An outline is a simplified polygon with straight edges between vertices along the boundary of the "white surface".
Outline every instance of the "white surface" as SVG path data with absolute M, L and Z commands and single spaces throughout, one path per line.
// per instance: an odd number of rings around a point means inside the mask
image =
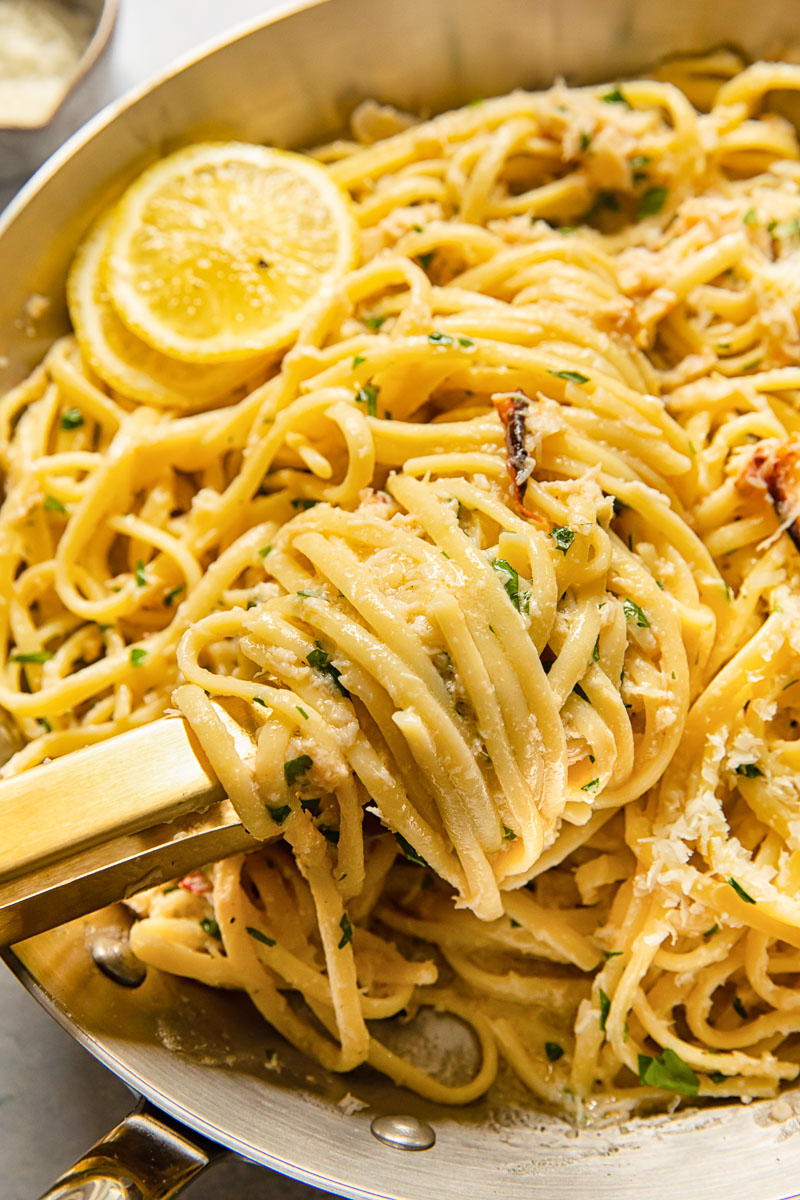
M 0 1200 L 33 1200 L 133 1106 L 128 1090 L 51 1021 L 0 963 Z M 113 51 L 113 95 L 118 96 L 217 34 L 278 7 L 281 0 L 123 0 Z M 230 1158 L 182 1193 L 190 1200 L 321 1200 L 323 1193 Z

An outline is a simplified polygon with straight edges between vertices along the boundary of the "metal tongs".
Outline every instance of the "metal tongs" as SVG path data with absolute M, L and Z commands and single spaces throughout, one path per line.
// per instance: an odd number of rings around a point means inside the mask
M 246 832 L 187 723 L 180 716 L 170 716 L 43 764 L 0 783 L 0 948 L 187 873 L 210 861 L 255 848 L 259 843 Z M 249 746 L 238 746 L 247 758 Z

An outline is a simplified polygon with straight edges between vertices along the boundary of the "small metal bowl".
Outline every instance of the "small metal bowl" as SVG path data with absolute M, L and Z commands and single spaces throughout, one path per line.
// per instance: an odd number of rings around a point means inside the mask
M 92 20 L 92 36 L 72 75 L 65 81 L 62 92 L 45 120 L 36 125 L 0 126 L 0 184 L 22 183 L 60 145 L 110 98 L 110 45 L 118 10 L 118 0 L 62 0 L 65 6 L 86 12 Z

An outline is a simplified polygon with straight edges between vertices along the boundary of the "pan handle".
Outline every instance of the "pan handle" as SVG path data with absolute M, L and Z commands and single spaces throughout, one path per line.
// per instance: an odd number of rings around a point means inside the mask
M 171 1120 L 143 1102 L 104 1138 L 94 1146 L 42 1196 L 40 1200 L 172 1200 L 193 1180 L 225 1152 L 217 1145 Z

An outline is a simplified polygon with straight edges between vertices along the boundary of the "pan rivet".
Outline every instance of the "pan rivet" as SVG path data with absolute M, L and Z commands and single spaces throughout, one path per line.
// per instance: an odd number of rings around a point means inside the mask
M 146 967 L 135 955 L 126 941 L 105 936 L 100 936 L 93 943 L 92 954 L 93 961 L 103 974 L 119 985 L 129 988 L 139 987 L 144 981 L 146 974 Z
M 435 1131 L 426 1121 L 411 1115 L 384 1115 L 375 1118 L 371 1123 L 371 1131 L 377 1139 L 394 1148 L 403 1150 L 418 1151 L 430 1149 L 435 1143 Z

